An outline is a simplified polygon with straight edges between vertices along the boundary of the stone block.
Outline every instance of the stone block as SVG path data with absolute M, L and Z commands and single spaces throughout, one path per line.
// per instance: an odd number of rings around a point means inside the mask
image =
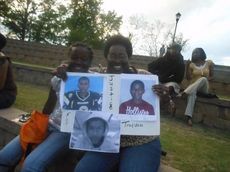
M 226 120 L 218 118 L 219 119 L 216 119 L 212 126 L 217 128 L 226 130 L 230 130 L 230 121 L 228 120 Z M 208 121 L 206 120 L 203 122 L 205 123 Z
M 227 108 L 219 107 L 219 118 L 226 120 L 229 120 L 230 122 L 230 108 Z

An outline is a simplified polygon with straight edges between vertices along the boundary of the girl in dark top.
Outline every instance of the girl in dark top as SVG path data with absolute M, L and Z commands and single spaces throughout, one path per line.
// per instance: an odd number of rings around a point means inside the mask
M 15 101 L 17 93 L 17 89 L 16 85 L 14 81 L 13 75 L 12 66 L 10 58 L 6 57 L 4 53 L 2 53 L 2 50 L 6 44 L 6 39 L 0 32 L 0 109 L 10 107 Z

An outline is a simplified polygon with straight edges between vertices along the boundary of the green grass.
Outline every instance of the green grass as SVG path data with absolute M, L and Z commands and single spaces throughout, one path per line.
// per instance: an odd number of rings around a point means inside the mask
M 192 127 L 188 127 L 183 121 L 177 119 L 173 119 L 168 117 L 162 116 L 161 119 L 161 141 L 163 149 L 168 152 L 167 156 L 162 160 L 167 164 L 183 171 L 187 172 L 205 171 L 209 172 L 213 171 L 224 172 L 230 171 L 230 136 L 229 131 L 225 131 L 206 127 L 200 124 L 196 124 Z
M 17 82 L 18 92 L 18 93 L 15 105 L 14 106 L 27 112 L 31 112 L 33 110 L 42 110 L 45 103 L 47 99 L 48 95 L 49 88 L 43 86 L 39 86 L 33 85 L 27 83 Z
M 167 164 L 182 171 L 189 172 L 230 172 L 230 136 L 229 131 L 220 130 L 212 128 L 206 127 L 200 124 L 196 124 L 192 127 L 187 126 L 184 121 L 166 116 L 161 115 L 161 140 L 162 148 L 167 152 L 167 156 L 162 158 L 163 163 Z M 16 107 L 25 111 L 29 112 L 34 109 L 41 110 L 47 98 L 48 92 L 48 87 L 36 86 L 18 82 L 18 94 L 15 106 Z

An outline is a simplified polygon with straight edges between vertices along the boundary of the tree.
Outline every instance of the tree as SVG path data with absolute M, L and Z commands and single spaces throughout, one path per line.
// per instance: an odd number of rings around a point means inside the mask
M 143 16 L 139 16 L 137 15 L 135 16 L 131 16 L 129 20 L 129 23 L 131 27 L 130 34 L 131 39 L 135 46 L 134 48 L 135 48 L 134 52 L 136 52 L 146 54 L 150 56 L 159 57 L 159 51 L 161 46 L 164 45 L 168 45 L 172 42 L 172 38 L 173 34 L 172 34 L 170 25 L 165 24 L 158 20 L 155 20 L 151 23 L 146 21 Z M 175 42 L 181 44 L 184 50 L 188 42 L 188 40 L 183 38 L 183 36 L 181 33 L 176 35 Z
M 68 39 L 69 44 L 70 43 L 77 40 L 79 41 L 83 41 L 88 43 L 94 47 L 101 47 L 105 38 L 112 33 L 118 33 L 118 31 L 122 21 L 122 17 L 118 17 L 115 12 L 102 13 L 101 10 L 102 1 L 100 0 L 72 0 L 70 5 L 69 8 L 70 9 L 72 14 L 71 15 L 67 20 L 67 24 L 68 28 L 70 31 Z
M 5 0 L 0 0 L 0 16 L 4 16 L 8 13 L 9 9 L 8 5 L 6 4 L 10 2 Z
M 16 36 L 18 39 L 56 44 L 62 44 L 71 43 L 77 41 L 83 41 L 95 47 L 101 47 L 106 37 L 111 34 L 118 33 L 122 21 L 122 17 L 119 17 L 113 10 L 106 13 L 101 10 L 102 0 L 66 0 L 64 5 L 58 4 L 58 1 L 54 0 L 0 0 L 1 3 L 0 8 L 1 9 L 0 16 L 2 23 L 9 31 L 8 36 Z
M 68 31 L 65 24 L 66 24 L 65 20 L 67 16 L 67 8 L 63 5 L 59 5 L 55 3 L 55 0 L 44 0 L 44 1 L 40 3 L 40 7 L 41 13 L 36 16 L 36 20 L 33 21 L 31 27 L 31 40 L 38 42 L 42 42 L 56 44 L 65 44 L 66 42 Z
M 62 5 L 58 5 L 55 0 L 8 0 L 2 3 L 1 9 L 4 9 L 0 14 L 2 18 L 3 22 L 2 22 L 4 26 L 8 28 L 9 32 L 8 34 L 10 37 L 14 35 L 21 40 L 26 40 L 40 42 L 47 42 L 56 44 L 65 43 L 66 41 L 66 35 L 68 34 L 65 28 L 65 18 L 67 11 L 66 7 Z
M 30 0 L 6 0 L 5 3 L 1 2 L 5 8 L 0 14 L 3 19 L 1 20 L 3 20 L 2 24 L 7 27 L 10 31 L 9 34 L 15 34 L 19 39 L 24 40 L 29 37 L 29 34 L 31 23 L 34 17 L 34 15 L 37 9 L 36 4 L 34 1 Z

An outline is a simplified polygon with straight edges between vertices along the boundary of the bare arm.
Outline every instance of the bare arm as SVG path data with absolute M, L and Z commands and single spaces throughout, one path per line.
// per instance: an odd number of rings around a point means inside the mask
M 56 104 L 57 100 L 57 96 L 55 91 L 51 88 L 50 87 L 49 95 L 47 100 L 43 108 L 43 113 L 45 114 L 49 114 L 47 115 L 51 114 Z

